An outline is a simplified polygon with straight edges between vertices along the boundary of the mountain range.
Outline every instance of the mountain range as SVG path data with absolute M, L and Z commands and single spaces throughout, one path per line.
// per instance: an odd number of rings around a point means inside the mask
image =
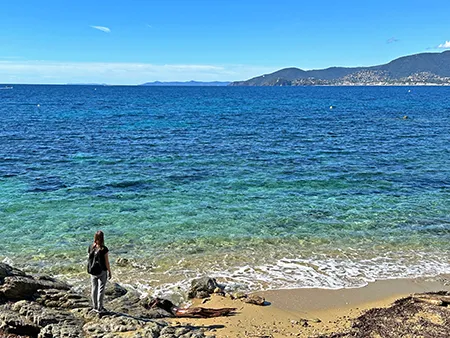
M 222 82 L 218 81 L 208 82 L 195 81 L 177 82 L 167 82 L 155 81 L 153 82 L 148 82 L 141 85 L 142 86 L 226 86 L 230 84 L 230 82 Z
M 367 67 L 332 67 L 324 69 L 314 70 L 304 70 L 297 68 L 285 68 L 270 74 L 263 75 L 244 81 L 237 81 L 230 84 L 232 86 L 285 86 L 308 85 L 403 85 L 407 84 L 414 85 L 432 84 L 441 85 L 450 85 L 450 50 L 439 53 L 423 53 L 406 56 L 398 58 L 386 64 Z

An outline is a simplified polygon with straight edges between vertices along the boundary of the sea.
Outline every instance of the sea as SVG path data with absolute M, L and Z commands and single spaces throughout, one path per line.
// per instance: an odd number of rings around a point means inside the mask
M 0 260 L 30 272 L 40 272 L 80 282 L 87 280 L 86 265 L 87 248 L 97 230 L 104 231 L 115 281 L 147 293 L 184 293 L 193 277 L 210 276 L 232 288 L 258 290 L 313 287 L 334 289 L 360 287 L 373 280 L 424 276 L 433 277 L 450 272 L 450 87 L 171 87 L 60 85 L 14 85 L 12 89 L 0 90 Z

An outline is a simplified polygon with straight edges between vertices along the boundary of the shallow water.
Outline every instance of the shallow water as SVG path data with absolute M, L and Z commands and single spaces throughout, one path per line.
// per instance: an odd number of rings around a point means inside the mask
M 104 230 L 113 263 L 117 257 L 128 258 L 132 263 L 126 267 L 113 266 L 120 280 L 143 288 L 163 288 L 206 273 L 255 289 L 308 286 L 338 288 L 362 285 L 374 279 L 430 275 L 450 272 L 449 246 L 450 234 L 450 87 L 299 87 L 295 88 L 187 87 L 163 87 L 22 86 L 0 93 L 0 258 L 28 269 L 75 276 L 83 272 L 86 248 L 96 230 Z

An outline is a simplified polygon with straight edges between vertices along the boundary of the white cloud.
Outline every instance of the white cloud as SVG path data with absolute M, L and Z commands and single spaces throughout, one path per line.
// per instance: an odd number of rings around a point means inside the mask
M 437 48 L 449 49 L 450 47 L 450 41 L 445 41 L 445 43 L 438 45 Z
M 266 67 L 246 65 L 206 65 L 184 64 L 172 64 L 160 65 L 144 63 L 113 63 L 91 62 L 65 62 L 8 60 L 10 61 L 0 61 L 0 76 L 2 82 L 21 83 L 63 84 L 68 83 L 93 83 L 126 84 L 131 85 L 154 81 L 225 81 L 244 80 L 280 69 L 281 67 Z
M 0 56 L 0 59 L 7 60 L 17 60 L 24 59 L 23 57 L 17 56 Z
M 110 28 L 102 26 L 90 26 L 90 27 L 104 32 L 109 33 L 111 32 Z

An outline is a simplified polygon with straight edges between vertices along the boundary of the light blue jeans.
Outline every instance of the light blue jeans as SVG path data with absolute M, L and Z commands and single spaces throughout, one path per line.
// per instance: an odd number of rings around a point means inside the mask
M 103 309 L 103 302 L 106 288 L 107 276 L 107 271 L 102 271 L 102 273 L 98 275 L 91 275 L 91 280 L 92 288 L 91 293 L 93 309 L 99 310 L 99 311 Z

